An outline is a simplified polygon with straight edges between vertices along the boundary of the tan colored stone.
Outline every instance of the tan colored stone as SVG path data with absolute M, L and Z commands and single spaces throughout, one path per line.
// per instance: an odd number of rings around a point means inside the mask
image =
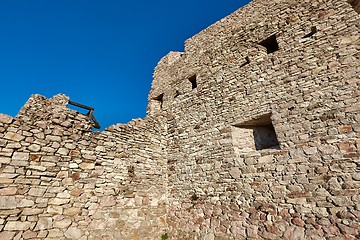
M 0 189 L 0 196 L 9 195 L 16 195 L 18 189 L 15 187 L 7 187 L 9 188 L 4 188 Z
M 68 199 L 52 198 L 54 199 L 50 199 L 49 202 L 50 205 L 62 205 L 68 203 L 69 203 L 70 200 Z
M 27 230 L 31 227 L 32 223 L 30 222 L 13 221 L 8 221 L 5 226 L 4 229 L 4 230 L 9 231 L 23 231 Z
M 21 199 L 19 203 L 17 205 L 18 208 L 31 207 L 35 205 L 33 204 L 35 204 L 33 200 L 25 199 Z
M 35 144 L 30 144 L 32 145 L 28 146 L 28 149 L 33 152 L 36 152 L 40 151 L 41 147 L 39 145 Z
M 34 196 L 39 197 L 43 196 L 46 190 L 45 188 L 31 188 L 28 193 L 29 196 Z
M 13 117 L 10 116 L 5 114 L 0 113 L 0 123 L 3 123 L 8 124 L 12 122 L 13 121 Z
M 74 227 L 70 227 L 65 233 L 65 237 L 72 239 L 79 239 L 83 234 L 82 230 L 78 228 Z
M 66 208 L 68 209 L 64 209 L 64 215 L 70 216 L 74 216 L 79 214 L 81 213 L 81 209 L 79 208 Z
M 66 228 L 70 226 L 72 222 L 69 218 L 65 218 L 65 219 L 57 221 L 54 222 L 54 227 L 62 229 L 62 228 Z
M 16 232 L 5 231 L 1 231 L 0 234 L 0 239 L 7 240 L 13 239 L 16 233 Z
M 0 196 L 0 209 L 14 209 L 16 208 L 16 204 L 17 204 L 16 200 L 14 196 Z
M 43 210 L 42 209 L 32 208 L 24 208 L 22 212 L 21 211 L 21 215 L 37 215 L 43 213 Z
M 114 206 L 116 203 L 115 198 L 112 196 L 105 196 L 101 198 L 100 205 L 102 207 L 107 207 Z
M 19 152 L 15 152 L 12 157 L 13 160 L 22 161 L 28 161 L 29 159 L 29 153 Z
M 47 230 L 52 228 L 53 224 L 52 218 L 48 217 L 49 218 L 39 218 L 39 219 L 34 230 L 36 231 L 41 230 Z
M 21 141 L 25 139 L 25 137 L 17 133 L 11 132 L 7 132 L 4 136 L 3 138 L 6 139 L 16 141 Z
M 233 177 L 235 179 L 239 179 L 241 175 L 241 173 L 239 169 L 240 168 L 233 167 L 232 169 L 231 167 L 229 174 L 230 172 L 231 177 Z
M 79 165 L 81 169 L 87 170 L 92 169 L 96 168 L 95 167 L 95 163 L 83 163 L 85 162 L 82 163 Z
M 57 215 L 61 215 L 63 212 L 63 208 L 60 206 L 51 205 L 47 207 L 47 213 Z

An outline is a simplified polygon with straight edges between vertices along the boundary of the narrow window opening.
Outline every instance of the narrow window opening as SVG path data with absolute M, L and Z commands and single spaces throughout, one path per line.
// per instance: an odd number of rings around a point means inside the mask
M 187 79 L 191 82 L 192 86 L 192 90 L 193 89 L 197 88 L 197 82 L 196 75 L 194 75 L 191 77 Z
M 271 149 L 280 149 L 279 144 L 275 130 L 270 118 L 271 114 L 267 114 L 258 118 L 239 124 L 232 126 L 232 135 L 233 145 L 236 152 L 247 152 L 256 150 Z
M 242 67 L 250 63 L 250 60 L 248 56 L 245 57 L 245 62 L 240 65 L 240 67 Z
M 174 98 L 178 97 L 180 94 L 181 93 L 177 90 L 176 90 Z
M 312 26 L 314 27 L 311 27 L 311 32 L 305 35 L 303 38 L 308 38 L 314 35 L 317 31 L 317 30 L 316 26 Z
M 360 13 L 360 0 L 347 0 L 347 1 L 353 8 L 357 13 Z
M 163 103 L 163 98 L 164 94 L 160 94 L 160 95 L 154 98 L 153 99 L 155 103 L 155 105 L 154 103 L 156 109 L 158 110 L 162 109 Z
M 261 45 L 267 49 L 267 53 L 269 54 L 274 52 L 278 50 L 279 50 L 279 46 L 276 38 L 276 35 L 274 34 L 272 35 L 259 43 Z

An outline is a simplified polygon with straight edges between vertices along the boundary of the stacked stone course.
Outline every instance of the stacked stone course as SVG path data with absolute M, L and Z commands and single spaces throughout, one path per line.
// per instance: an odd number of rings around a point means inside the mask
M 102 132 L 91 132 L 93 127 L 87 116 L 66 108 L 69 98 L 61 94 L 49 99 L 34 94 L 14 119 L 5 115 L 0 116 L 1 135 L 0 160 L 1 165 L 0 214 L 0 239 L 136 239 L 164 233 L 166 195 L 165 186 L 166 182 L 165 163 L 161 146 L 164 142 L 159 132 L 166 132 L 164 124 L 156 124 L 160 119 L 134 120 L 126 125 L 115 125 Z
M 61 94 L 49 99 L 36 95 L 32 96 L 14 119 L 0 114 L 0 239 L 160 239 L 165 232 L 173 239 L 354 239 L 360 238 L 360 77 L 360 29 L 359 0 L 329 0 L 277 0 L 271 1 L 255 0 L 186 41 L 184 53 L 172 52 L 161 59 L 154 72 L 146 118 L 112 126 L 101 132 L 91 132 L 93 127 L 87 117 L 66 107 L 69 98 Z

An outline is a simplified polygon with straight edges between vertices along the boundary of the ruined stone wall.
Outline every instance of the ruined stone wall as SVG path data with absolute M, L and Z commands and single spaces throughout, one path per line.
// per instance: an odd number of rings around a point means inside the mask
M 360 199 L 360 87 L 359 48 L 360 44 L 358 0 L 287 0 L 256 0 L 185 41 L 185 52 L 172 52 L 161 59 L 154 72 L 153 84 L 149 94 L 148 116 L 144 119 L 136 119 L 127 124 L 114 125 L 101 132 L 92 132 L 93 127 L 89 117 L 67 108 L 69 98 L 61 94 L 50 99 L 34 94 L 15 118 L 0 114 L 0 239 L 160 239 L 165 232 L 174 239 L 359 239 Z
M 166 143 L 162 133 L 166 132 L 166 126 L 160 123 L 162 118 L 153 119 L 135 120 L 126 125 L 115 125 L 102 132 L 91 132 L 93 127 L 87 117 L 66 107 L 69 98 L 61 94 L 49 99 L 34 94 L 14 119 L 5 115 L 0 116 L 0 222 L 0 239 L 146 239 L 159 238 L 165 231 L 166 197 L 166 162 L 163 156 L 166 151 L 161 147 Z
M 155 70 L 153 84 L 149 97 L 148 113 L 165 112 L 173 116 L 169 118 L 168 175 L 169 201 L 168 222 L 170 235 L 178 239 L 282 239 L 359 238 L 359 191 L 360 121 L 359 15 L 347 1 L 259 1 L 251 3 L 186 41 L 184 53 L 171 53 L 162 59 Z M 258 141 L 259 137 L 269 139 L 263 143 Z

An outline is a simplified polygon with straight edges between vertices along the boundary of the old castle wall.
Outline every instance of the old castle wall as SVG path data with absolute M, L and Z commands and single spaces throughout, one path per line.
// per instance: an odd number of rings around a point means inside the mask
M 15 119 L 2 115 L 0 119 L 0 239 L 63 238 L 90 239 L 159 239 L 166 232 L 174 239 L 355 239 L 359 237 L 360 201 L 360 80 L 359 1 L 332 0 L 272 1 L 255 0 L 186 41 L 184 53 L 171 52 L 161 60 L 155 70 L 153 83 L 149 96 L 148 115 L 145 119 L 112 126 L 102 132 L 91 133 L 92 127 L 87 117 L 65 107 L 69 99 L 62 94 L 50 99 L 33 95 Z
M 0 184 L 0 239 L 142 239 L 152 236 L 160 236 L 165 232 L 166 202 L 166 161 L 164 155 L 165 150 L 160 146 L 165 145 L 165 139 L 161 133 L 166 133 L 166 126 L 161 123 L 161 117 L 154 119 L 150 117 L 145 120 L 135 120 L 126 125 L 115 125 L 102 132 L 91 133 L 92 127 L 87 117 L 67 108 L 68 98 L 62 94 L 49 99 L 34 94 L 29 100 L 15 119 L 5 116 L 0 117 L 0 161 L 1 165 Z

